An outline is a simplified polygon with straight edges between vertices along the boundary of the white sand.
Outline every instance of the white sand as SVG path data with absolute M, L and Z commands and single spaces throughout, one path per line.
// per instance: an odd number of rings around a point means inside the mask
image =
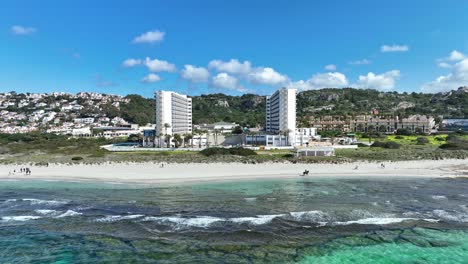
M 447 160 L 437 161 L 429 160 L 427 161 L 416 161 L 386 162 L 384 169 L 380 167 L 380 163 L 372 163 L 368 162 L 341 164 L 294 164 L 276 163 L 254 164 L 224 163 L 198 164 L 166 164 L 164 168 L 160 168 L 160 163 L 133 163 L 129 164 L 117 163 L 94 165 L 65 165 L 55 164 L 45 167 L 28 166 L 32 172 L 31 176 L 19 173 L 20 165 L 0 165 L 0 179 L 28 179 L 74 181 L 89 181 L 154 184 L 165 183 L 181 183 L 211 181 L 260 179 L 269 179 L 292 178 L 298 177 L 306 169 L 310 171 L 309 176 L 304 177 L 324 177 L 328 176 L 341 177 L 371 177 L 375 176 L 388 178 L 400 176 L 413 177 L 468 177 L 468 160 Z M 10 174 L 14 169 L 16 169 L 16 174 Z M 354 170 L 357 165 L 358 169 Z

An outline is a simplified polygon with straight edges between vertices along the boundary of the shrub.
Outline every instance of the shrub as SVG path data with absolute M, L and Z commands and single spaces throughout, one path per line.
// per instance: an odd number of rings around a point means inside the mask
M 379 147 L 384 148 L 385 146 L 385 142 L 377 141 L 376 141 L 370 146 L 373 147 Z
M 257 155 L 257 154 L 254 150 L 242 148 L 209 148 L 205 149 L 200 152 L 201 154 L 206 156 L 219 155 L 229 155 L 246 156 Z
M 395 142 L 389 141 L 391 142 L 386 142 L 385 144 L 385 148 L 392 149 L 399 149 L 401 145 Z
M 404 139 L 404 137 L 400 135 L 395 136 L 395 139 L 400 139 L 398 140 Z
M 408 129 L 402 128 L 404 129 L 398 129 L 396 132 L 397 135 L 404 135 L 409 136 L 414 134 Z
M 435 140 L 438 141 L 445 141 L 445 138 L 441 137 L 435 137 Z
M 444 149 L 453 150 L 468 150 L 468 140 L 464 139 L 464 138 L 451 135 L 447 137 L 447 143 L 441 145 L 440 148 Z
M 83 160 L 83 157 L 79 156 L 74 156 L 76 157 L 72 157 L 71 160 L 74 161 L 78 161 Z
M 425 137 L 418 137 L 416 140 L 418 145 L 422 145 L 427 144 L 430 142 L 429 139 L 428 139 Z
M 384 142 L 376 141 L 370 146 L 373 147 L 378 147 L 392 149 L 399 149 L 401 145 L 395 142 L 390 141 L 388 142 Z
M 440 145 L 440 147 L 438 148 L 449 150 L 455 150 L 459 149 L 459 146 L 455 143 L 447 143 Z

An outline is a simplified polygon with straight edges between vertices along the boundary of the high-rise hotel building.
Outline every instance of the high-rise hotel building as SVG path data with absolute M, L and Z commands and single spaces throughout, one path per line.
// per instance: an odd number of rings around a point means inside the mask
M 296 125 L 296 89 L 281 88 L 271 95 L 266 97 L 266 131 L 272 133 L 287 134 L 289 139 L 289 145 L 294 145 Z
M 182 95 L 174 92 L 166 91 L 157 91 L 155 94 L 155 106 L 156 136 L 192 133 L 192 99 L 187 97 L 186 95 Z

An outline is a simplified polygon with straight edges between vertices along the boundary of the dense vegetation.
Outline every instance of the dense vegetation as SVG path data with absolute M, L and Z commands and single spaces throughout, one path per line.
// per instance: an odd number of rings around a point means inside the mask
M 406 116 L 413 114 L 423 114 L 435 116 L 441 115 L 445 118 L 468 118 L 468 89 L 464 88 L 446 93 L 431 94 L 415 93 L 382 92 L 369 89 L 365 90 L 352 88 L 338 89 L 327 89 L 304 91 L 299 93 L 297 99 L 297 115 L 299 121 L 304 121 L 306 116 L 321 116 L 325 115 L 342 116 L 352 116 L 362 114 L 370 114 L 372 109 L 378 109 L 380 114 Z M 254 127 L 258 125 L 263 126 L 265 122 L 265 97 L 252 94 L 247 94 L 240 96 L 231 96 L 218 93 L 206 95 L 193 96 L 193 124 L 211 123 L 221 121 L 238 123 L 244 126 Z M 138 95 L 128 95 L 130 103 L 121 105 L 120 114 L 115 107 L 109 106 L 105 111 L 111 116 L 120 116 L 131 122 L 142 124 L 149 122 L 154 122 L 154 102 L 152 98 L 144 98 Z
M 340 89 L 326 89 L 306 91 L 299 93 L 297 100 L 298 112 L 298 117 L 309 115 L 319 116 L 324 115 L 349 116 L 364 114 L 369 114 L 372 109 L 378 109 L 382 115 L 393 114 L 404 116 L 415 114 L 423 114 L 436 116 L 441 115 L 445 117 L 460 118 L 468 118 L 468 90 L 466 87 L 447 93 L 430 94 L 420 93 L 415 93 L 381 92 L 376 90 L 366 89 L 367 90 L 350 88 Z
M 234 162 L 252 163 L 273 162 L 311 163 L 326 162 L 346 162 L 359 160 L 376 161 L 390 161 L 428 159 L 468 159 L 468 136 L 461 133 L 455 133 L 448 135 L 421 136 L 382 135 L 378 138 L 371 138 L 376 142 L 374 147 L 369 147 L 365 145 L 356 149 L 336 149 L 336 157 L 295 157 L 294 153 L 289 150 L 262 150 L 254 151 L 249 149 L 237 148 L 226 149 L 218 148 L 211 148 L 198 152 L 181 150 L 167 151 L 110 152 L 100 148 L 101 145 L 120 142 L 103 139 L 75 139 L 49 134 L 32 133 L 28 134 L 0 134 L 0 163 L 9 164 L 19 164 L 30 163 L 38 165 L 44 165 L 48 163 L 92 163 L 115 162 L 158 162 L 191 163 Z
M 201 154 L 206 156 L 221 155 L 229 155 L 244 156 L 248 156 L 257 155 L 257 154 L 254 150 L 242 148 L 208 148 L 206 149 L 205 149 L 200 152 Z

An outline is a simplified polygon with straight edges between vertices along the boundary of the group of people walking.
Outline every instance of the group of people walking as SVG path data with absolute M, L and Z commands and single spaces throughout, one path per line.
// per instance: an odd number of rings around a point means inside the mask
M 31 175 L 31 172 L 30 168 L 26 167 L 25 168 L 21 167 L 19 171 L 21 174 L 30 175 Z M 12 173 L 10 170 L 9 175 L 15 175 L 17 172 L 15 168 Z

